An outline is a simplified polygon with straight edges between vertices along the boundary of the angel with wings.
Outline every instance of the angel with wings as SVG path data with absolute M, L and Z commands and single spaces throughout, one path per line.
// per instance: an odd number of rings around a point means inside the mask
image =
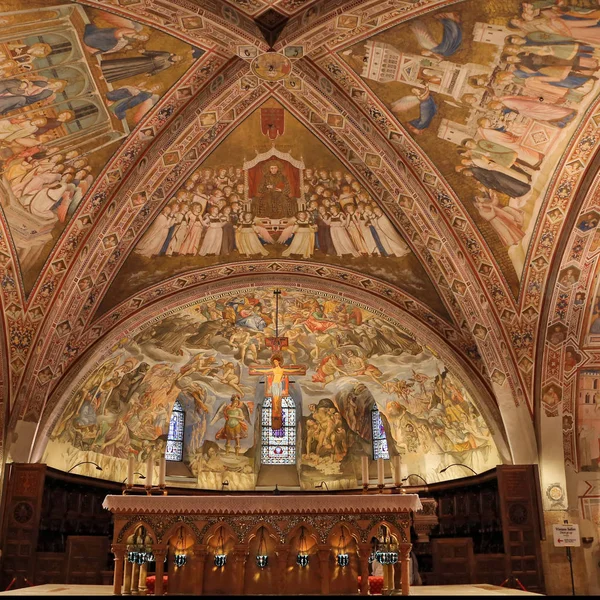
M 443 28 L 442 39 L 438 42 L 422 19 L 418 20 L 411 24 L 410 27 L 422 49 L 420 53 L 424 56 L 433 57 L 441 60 L 451 56 L 459 50 L 462 42 L 462 28 L 460 24 L 460 17 L 457 13 L 451 12 L 444 12 L 433 17 L 442 23 Z
M 249 257 L 255 255 L 267 256 L 269 254 L 262 244 L 261 239 L 266 243 L 271 244 L 275 243 L 273 239 L 266 228 L 260 225 L 251 212 L 244 212 L 237 226 L 235 236 L 236 246 L 239 252 Z
M 391 108 L 396 113 L 405 112 L 418 106 L 420 111 L 419 118 L 410 121 L 405 125 L 413 134 L 420 135 L 423 131 L 429 127 L 433 119 L 437 113 L 437 106 L 427 84 L 423 90 L 416 88 L 411 89 L 412 94 L 399 99 L 392 103 Z
M 228 404 L 224 402 L 216 412 L 210 424 L 212 425 L 221 419 L 225 419 L 225 423 L 215 436 L 215 440 L 225 440 L 225 449 L 227 454 L 229 454 L 232 440 L 235 442 L 235 454 L 239 457 L 240 452 L 241 439 L 248 437 L 248 424 L 250 421 L 250 411 L 248 405 L 240 400 L 240 394 L 233 394 Z
M 134 41 L 143 42 L 149 40 L 149 35 L 141 33 L 143 26 L 140 24 L 123 17 L 107 12 L 103 12 L 101 18 L 109 24 L 109 27 L 102 27 L 92 23 L 85 25 L 83 40 L 89 51 L 93 54 L 108 54 L 130 49 L 129 42 Z

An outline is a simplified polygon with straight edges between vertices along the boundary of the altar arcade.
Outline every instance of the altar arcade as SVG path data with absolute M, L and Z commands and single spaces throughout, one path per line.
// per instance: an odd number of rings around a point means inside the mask
M 113 552 L 115 559 L 113 595 L 147 595 L 148 563 L 155 563 L 154 593 L 207 595 L 211 594 L 269 594 L 275 589 L 284 594 L 358 594 L 368 595 L 369 563 L 375 556 L 384 566 L 384 593 L 409 595 L 410 513 L 423 507 L 417 494 L 317 494 L 305 495 L 278 493 L 266 495 L 174 496 L 108 495 L 103 505 L 114 514 Z M 381 542 L 376 549 L 371 542 L 377 536 Z M 165 556 L 168 575 L 164 578 Z

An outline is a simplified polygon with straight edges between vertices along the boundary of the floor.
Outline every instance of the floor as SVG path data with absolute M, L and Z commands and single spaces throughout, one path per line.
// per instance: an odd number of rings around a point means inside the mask
M 459 596 L 530 595 L 540 595 L 528 592 L 485 584 L 471 584 L 469 585 L 439 586 L 416 586 L 411 589 L 411 595 L 418 596 Z M 0 595 L 17 595 L 26 596 L 31 595 L 54 596 L 112 596 L 112 586 L 92 585 L 48 584 L 4 592 L 0 592 Z

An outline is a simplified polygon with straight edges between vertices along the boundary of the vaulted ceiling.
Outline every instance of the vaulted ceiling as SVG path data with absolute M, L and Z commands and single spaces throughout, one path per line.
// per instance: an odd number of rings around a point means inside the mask
M 541 383 L 542 323 L 557 317 L 550 304 L 565 244 L 573 230 L 570 261 L 584 260 L 597 224 L 577 230 L 573 210 L 592 210 L 588 191 L 598 136 L 597 29 L 572 25 L 595 15 L 562 8 L 530 16 L 520 2 L 360 0 L 78 0 L 0 0 L 0 87 L 0 159 L 2 163 L 0 230 L 0 277 L 2 309 L 4 427 L 13 428 L 21 421 L 45 424 L 56 388 L 98 341 L 125 328 L 135 313 L 161 311 L 161 299 L 196 290 L 199 295 L 237 278 L 277 281 L 292 277 L 350 287 L 386 300 L 447 342 L 492 390 L 507 429 L 513 459 L 528 462 L 536 453 L 532 418 Z M 315 196 L 318 208 L 324 195 L 316 189 L 324 179 L 348 176 L 349 195 L 383 215 L 376 231 L 391 230 L 388 245 L 374 238 L 355 253 L 319 248 L 294 252 L 277 240 L 286 224 L 262 234 L 261 251 L 171 252 L 152 242 L 166 216 L 186 205 L 213 203 L 213 180 L 221 174 L 229 193 L 247 194 L 258 166 L 273 158 L 307 203 Z M 555 43 L 549 51 L 535 36 L 541 31 Z M 581 266 L 571 276 L 583 284 Z

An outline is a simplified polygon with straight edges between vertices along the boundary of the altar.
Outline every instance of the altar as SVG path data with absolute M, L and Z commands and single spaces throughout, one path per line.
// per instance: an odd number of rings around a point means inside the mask
M 417 494 L 290 494 L 282 492 L 278 494 L 175 496 L 108 495 L 102 505 L 114 514 L 113 552 L 115 562 L 114 595 L 147 595 L 148 581 L 152 579 L 155 595 L 172 594 L 206 595 L 211 594 L 368 594 L 369 563 L 376 559 L 384 565 L 384 594 L 409 595 L 410 513 L 422 508 L 421 502 Z

